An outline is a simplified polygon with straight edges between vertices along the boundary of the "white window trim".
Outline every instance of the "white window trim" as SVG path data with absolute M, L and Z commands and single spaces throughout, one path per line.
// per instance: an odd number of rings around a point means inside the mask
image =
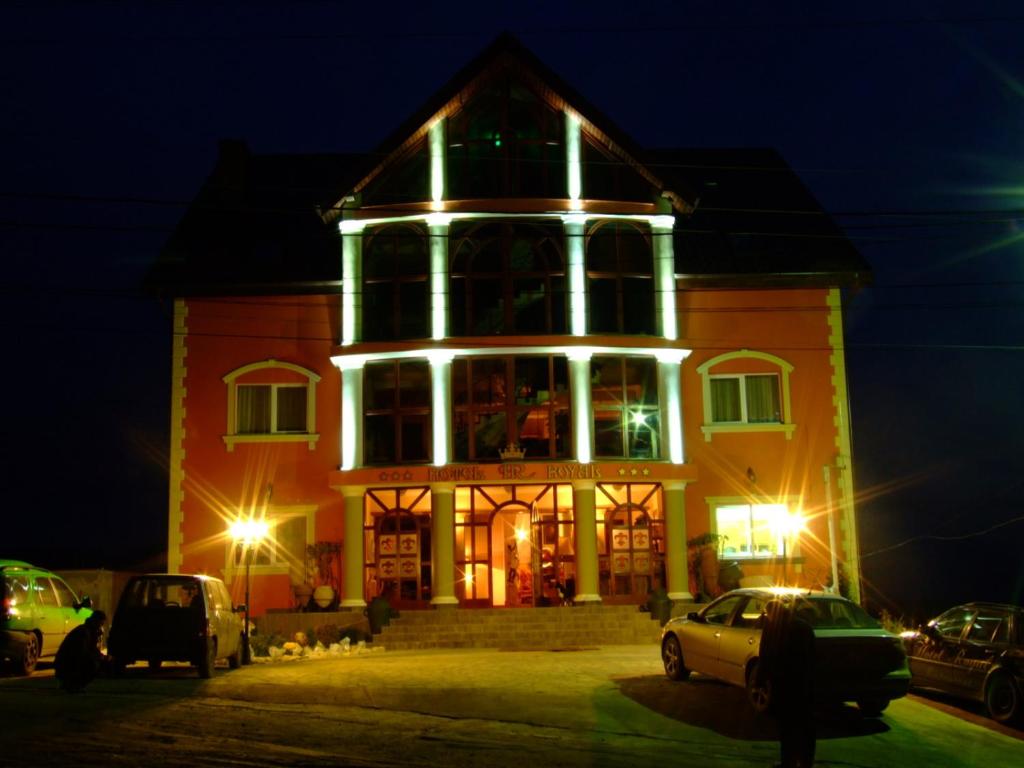
M 310 451 L 314 450 L 320 436 L 316 431 L 316 384 L 322 379 L 319 375 L 310 370 L 298 365 L 272 359 L 246 365 L 232 371 L 222 378 L 228 388 L 227 415 L 227 427 L 223 440 L 227 447 L 228 452 L 232 452 L 236 443 L 287 442 L 306 442 Z M 238 434 L 237 429 L 238 378 L 254 371 L 266 369 L 284 369 L 305 377 L 307 392 L 306 431 L 302 433 L 290 432 L 274 432 L 263 434 Z M 271 407 L 273 424 L 276 408 L 275 389 L 281 386 L 304 386 L 300 384 L 254 382 L 244 384 L 264 384 L 272 387 Z
M 315 523 L 318 505 L 272 505 L 266 512 L 269 544 L 265 543 L 260 546 L 271 546 L 271 562 L 267 564 L 253 563 L 250 567 L 250 576 L 289 575 L 293 565 L 279 555 L 275 537 L 277 524 L 281 519 L 302 516 L 306 517 L 306 540 L 300 557 L 305 558 L 305 547 L 315 542 Z M 224 580 L 230 584 L 236 578 L 244 579 L 246 570 L 244 562 L 236 565 L 233 561 L 233 554 L 237 543 L 229 538 L 227 544 L 225 555 Z
M 703 424 L 700 429 L 709 443 L 715 433 L 783 432 L 787 440 L 792 438 L 796 425 L 790 421 L 791 415 L 790 374 L 794 370 L 794 366 L 781 358 L 768 353 L 744 349 L 719 355 L 701 364 L 697 369 L 701 377 L 702 392 Z M 710 373 L 711 369 L 722 363 L 737 359 L 753 359 L 767 362 L 778 368 L 781 392 L 781 423 L 750 423 L 746 422 L 716 423 L 712 420 L 711 378 L 744 378 L 747 374 L 742 373 L 714 375 Z M 744 418 L 746 417 L 746 398 L 745 389 L 741 384 L 741 401 Z M 765 374 L 751 371 L 749 375 L 763 375 Z
M 713 533 L 718 533 L 718 522 L 717 511 L 719 507 L 739 505 L 744 506 L 769 505 L 785 505 L 790 512 L 801 507 L 802 499 L 797 496 L 767 497 L 734 496 L 730 497 L 706 497 L 705 501 L 708 507 L 709 519 L 709 530 Z M 747 563 L 759 563 L 784 560 L 793 562 L 802 558 L 799 541 L 795 545 L 792 552 L 787 552 L 784 556 L 774 552 L 769 556 L 742 555 L 737 553 L 720 554 L 724 559 Z

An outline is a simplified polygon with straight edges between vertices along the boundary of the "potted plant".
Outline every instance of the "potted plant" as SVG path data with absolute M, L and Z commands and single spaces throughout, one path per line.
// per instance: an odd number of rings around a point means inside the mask
M 696 595 L 711 598 L 717 597 L 722 591 L 719 585 L 719 548 L 727 538 L 724 534 L 706 532 L 688 540 L 687 545 L 693 552 L 690 558 L 691 570 L 694 577 Z
M 318 584 L 313 593 L 313 600 L 322 610 L 327 608 L 335 601 L 335 587 L 336 583 L 333 564 L 340 552 L 340 543 L 328 541 L 319 541 L 307 546 L 307 554 L 311 561 L 315 563 Z

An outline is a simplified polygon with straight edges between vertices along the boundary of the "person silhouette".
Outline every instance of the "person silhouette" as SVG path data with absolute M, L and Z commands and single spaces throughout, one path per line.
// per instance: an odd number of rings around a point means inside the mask
M 760 685 L 767 684 L 772 702 L 771 708 L 778 722 L 782 768 L 809 768 L 813 765 L 816 748 L 816 736 L 813 707 L 814 699 L 814 633 L 809 613 L 779 600 L 771 600 L 765 608 L 765 621 L 760 643 L 758 672 Z
M 69 692 L 77 692 L 83 690 L 98 674 L 106 661 L 100 645 L 107 616 L 102 610 L 96 610 L 80 625 L 74 628 L 65 638 L 59 647 L 54 662 L 55 675 L 62 689 Z

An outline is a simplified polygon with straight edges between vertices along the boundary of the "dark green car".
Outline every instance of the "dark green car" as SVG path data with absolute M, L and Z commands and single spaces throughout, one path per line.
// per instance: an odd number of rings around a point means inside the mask
M 18 674 L 28 675 L 34 670 L 38 661 L 53 659 L 64 637 L 92 614 L 90 598 L 84 597 L 80 600 L 71 588 L 55 573 L 22 561 L 0 559 L 0 577 L 3 600 L 0 610 L 0 658 L 11 665 Z

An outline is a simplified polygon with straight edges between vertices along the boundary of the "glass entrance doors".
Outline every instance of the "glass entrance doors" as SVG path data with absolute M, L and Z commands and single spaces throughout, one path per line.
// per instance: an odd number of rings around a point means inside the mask
M 456 595 L 463 605 L 509 607 L 555 605 L 570 600 L 575 590 L 576 570 L 571 485 L 474 486 L 457 488 L 455 513 Z
M 393 606 L 400 608 L 426 608 L 431 598 L 431 545 L 429 488 L 406 488 L 402 489 L 375 489 L 368 491 L 366 498 L 366 548 L 367 598 L 381 596 L 387 598 Z

